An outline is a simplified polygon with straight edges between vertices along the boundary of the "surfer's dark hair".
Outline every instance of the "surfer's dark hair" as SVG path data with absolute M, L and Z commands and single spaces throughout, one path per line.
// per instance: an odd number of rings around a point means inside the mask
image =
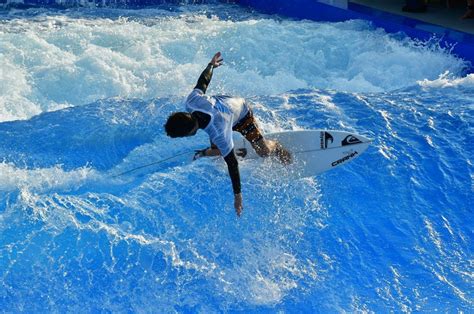
M 167 135 L 173 138 L 186 136 L 192 131 L 196 124 L 195 119 L 189 113 L 183 112 L 175 112 L 170 115 L 165 125 L 164 125 Z

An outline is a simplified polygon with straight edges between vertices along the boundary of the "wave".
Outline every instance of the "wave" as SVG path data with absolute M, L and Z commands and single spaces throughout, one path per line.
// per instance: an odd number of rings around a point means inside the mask
M 322 128 L 355 131 L 375 139 L 373 146 L 356 161 L 321 176 L 299 180 L 275 176 L 271 169 L 248 162 L 240 162 L 244 200 L 244 216 L 236 220 L 232 204 L 231 186 L 223 160 L 202 159 L 192 163 L 173 162 L 113 179 L 114 174 L 184 151 L 207 145 L 209 140 L 201 133 L 195 138 L 171 139 L 163 135 L 162 124 L 169 113 L 180 108 L 180 97 L 158 98 L 150 102 L 115 98 L 38 115 L 30 120 L 0 123 L 0 146 L 5 160 L 0 165 L 0 214 L 3 291 L 0 302 L 6 309 L 57 310 L 88 308 L 137 311 L 155 308 L 208 311 L 276 309 L 280 310 L 322 308 L 326 310 L 367 308 L 375 310 L 390 308 L 405 310 L 446 308 L 447 299 L 456 303 L 455 308 L 469 308 L 469 283 L 464 274 L 469 272 L 467 243 L 468 233 L 470 185 L 472 168 L 468 161 L 469 149 L 464 146 L 470 135 L 470 117 L 464 114 L 472 102 L 456 90 L 449 89 L 438 95 L 419 87 L 415 90 L 378 93 L 351 93 L 312 89 L 296 90 L 273 96 L 256 96 L 251 98 L 264 133 L 279 130 Z M 35 151 L 37 138 L 47 149 Z M 421 287 L 415 284 L 420 280 L 428 284 Z M 65 299 L 63 291 L 66 285 L 69 298 Z M 29 290 L 21 289 L 28 282 Z
M 423 79 L 434 80 L 447 70 L 456 78 L 461 77 L 466 65 L 464 61 L 453 56 L 433 42 L 422 44 L 388 34 L 364 21 L 350 21 L 338 23 L 325 23 L 271 19 L 264 15 L 249 15 L 244 8 L 228 5 L 185 7 L 172 11 L 166 9 L 120 10 L 105 10 L 99 15 L 93 11 L 82 10 L 12 13 L 4 16 L 0 39 L 4 44 L 0 48 L 1 66 L 5 71 L 0 72 L 0 121 L 27 119 L 40 113 L 85 104 L 112 97 L 148 99 L 170 96 L 186 96 L 210 57 L 220 49 L 225 59 L 225 66 L 216 70 L 211 87 L 213 93 L 235 94 L 244 96 L 275 95 L 301 88 L 316 88 L 355 92 L 384 92 L 412 86 Z
M 133 11 L 113 10 L 92 13 L 82 10 L 40 13 L 22 12 L 2 20 L 0 62 L 6 71 L 0 72 L 2 122 L 0 126 L 0 271 L 0 308 L 15 312 L 67 311 L 194 312 L 298 312 L 415 311 L 467 311 L 472 307 L 470 251 L 472 183 L 472 74 L 462 78 L 464 62 L 431 44 L 419 44 L 387 34 L 359 20 L 333 24 L 273 19 L 263 15 L 251 16 L 240 8 L 228 19 L 226 12 L 200 6 L 170 11 L 155 9 Z M 183 101 L 211 54 L 221 48 L 227 65 L 216 70 L 209 93 L 242 94 L 255 104 L 254 111 L 263 132 L 305 129 L 339 129 L 361 133 L 375 140 L 366 153 L 355 161 L 317 177 L 295 180 L 274 174 L 270 164 L 247 161 L 240 162 L 244 208 L 242 219 L 236 218 L 232 202 L 232 189 L 225 164 L 221 159 L 203 159 L 193 162 L 172 159 L 137 172 L 115 175 L 187 151 L 208 146 L 208 138 L 201 131 L 193 138 L 171 139 L 163 133 L 163 124 L 170 112 L 181 110 Z
M 436 89 L 440 88 L 442 89 L 449 88 L 453 88 L 469 90 L 474 90 L 474 74 L 469 74 L 464 77 L 454 77 L 447 71 L 442 74 L 436 79 L 433 80 L 425 79 L 418 82 L 419 86 L 430 89 Z

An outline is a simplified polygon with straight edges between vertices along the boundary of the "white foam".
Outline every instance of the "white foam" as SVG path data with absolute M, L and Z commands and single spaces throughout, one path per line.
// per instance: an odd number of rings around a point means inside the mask
M 470 74 L 466 76 L 461 78 L 453 76 L 448 70 L 442 74 L 436 79 L 432 80 L 426 79 L 419 81 L 418 82 L 419 85 L 424 88 L 461 88 L 474 89 L 474 74 Z
M 108 11 L 112 18 L 94 16 L 88 17 L 89 11 L 72 10 L 60 13 L 44 13 L 32 18 L 14 18 L 14 14 L 4 21 L 0 33 L 0 121 L 26 119 L 39 113 L 66 107 L 87 104 L 98 99 L 119 96 L 146 99 L 171 95 L 184 97 L 194 85 L 200 73 L 214 52 L 222 51 L 226 65 L 216 70 L 210 89 L 211 93 L 238 94 L 244 96 L 278 94 L 294 89 L 311 87 L 359 92 L 380 92 L 415 85 L 417 81 L 430 82 L 447 70 L 455 76 L 463 72 L 464 62 L 432 46 L 423 47 L 408 40 L 400 41 L 380 30 L 374 30 L 367 22 L 351 21 L 340 23 L 321 23 L 306 21 L 275 20 L 256 16 L 252 19 L 232 20 L 218 18 L 211 13 L 220 11 L 222 6 L 205 7 L 199 12 L 195 9 L 176 13 L 159 10 L 146 10 L 130 11 L 122 10 Z M 243 8 L 234 11 L 234 15 L 247 14 Z M 119 15 L 132 15 L 132 18 L 123 18 Z
M 41 113 L 41 109 L 39 107 L 31 97 L 31 92 L 32 88 L 27 79 L 28 74 L 26 69 L 20 68 L 10 60 L 5 55 L 0 53 L 0 121 L 5 121 L 19 119 L 25 119 L 31 116 Z
M 74 190 L 89 182 L 98 178 L 98 174 L 92 169 L 87 167 L 83 167 L 70 171 L 63 170 L 60 166 L 56 166 L 48 168 L 28 169 L 19 168 L 9 163 L 0 163 L 0 191 L 6 191 L 6 192 L 25 189 L 37 192 L 56 191 L 61 191 Z

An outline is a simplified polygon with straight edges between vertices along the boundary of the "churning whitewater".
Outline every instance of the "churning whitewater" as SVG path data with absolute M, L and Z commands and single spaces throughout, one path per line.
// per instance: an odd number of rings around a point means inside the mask
M 468 64 L 438 47 L 436 40 L 424 44 L 389 34 L 361 20 L 325 24 L 257 14 L 234 5 L 189 5 L 137 10 L 110 9 L 32 10 L 2 12 L 0 16 L 0 133 L 0 308 L 10 311 L 218 312 L 227 311 L 390 311 L 401 312 L 466 311 L 473 307 L 472 274 L 472 217 L 473 133 L 474 76 L 465 74 Z M 245 96 L 255 103 L 255 113 L 264 132 L 306 129 L 339 129 L 363 134 L 375 140 L 370 149 L 355 161 L 320 176 L 298 180 L 272 176 L 272 169 L 248 160 L 240 163 L 245 210 L 241 219 L 236 219 L 231 200 L 232 192 L 224 161 L 203 159 L 188 164 L 177 158 L 120 177 L 116 174 L 209 145 L 204 132 L 193 138 L 169 139 L 162 128 L 169 113 L 183 109 L 183 102 L 214 51 L 222 51 L 226 64 L 215 71 L 208 93 Z

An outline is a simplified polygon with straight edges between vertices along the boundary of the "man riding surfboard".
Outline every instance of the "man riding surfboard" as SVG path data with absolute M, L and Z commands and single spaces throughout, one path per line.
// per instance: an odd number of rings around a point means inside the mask
M 211 143 L 211 147 L 196 152 L 195 158 L 222 155 L 227 165 L 232 184 L 234 195 L 234 208 L 239 217 L 243 209 L 240 177 L 237 159 L 234 150 L 232 132 L 236 131 L 242 134 L 252 145 L 258 155 L 262 157 L 276 156 L 282 164 L 291 164 L 291 154 L 276 141 L 266 140 L 259 129 L 251 108 L 250 103 L 243 98 L 219 95 L 210 97 L 205 94 L 212 77 L 213 69 L 222 65 L 223 60 L 219 51 L 213 57 L 206 68 L 201 74 L 195 87 L 185 101 L 186 112 L 176 112 L 170 115 L 165 125 L 166 134 L 172 138 L 192 136 L 200 129 L 204 130 L 209 136 Z

